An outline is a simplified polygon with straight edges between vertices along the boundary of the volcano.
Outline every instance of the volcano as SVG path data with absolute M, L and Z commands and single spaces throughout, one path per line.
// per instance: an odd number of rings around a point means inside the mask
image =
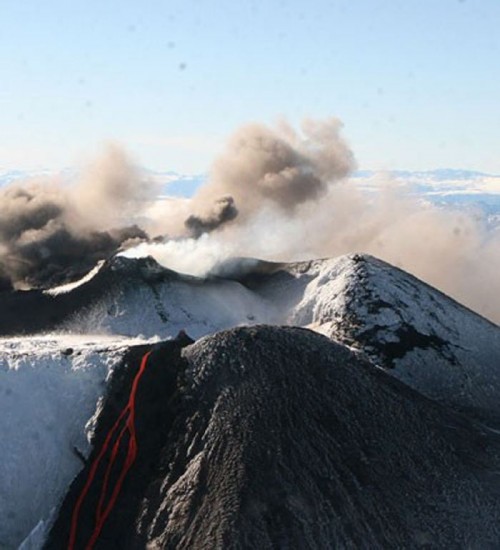
M 67 547 L 76 503 L 105 440 L 128 400 L 145 352 L 152 352 L 137 391 L 137 454 L 95 545 L 100 548 L 303 547 L 496 547 L 500 541 L 498 521 L 499 382 L 500 328 L 414 277 L 371 256 L 354 254 L 337 258 L 285 264 L 237 258 L 218 266 L 205 278 L 189 277 L 161 267 L 152 258 L 133 259 L 118 257 L 100 263 L 80 281 L 46 290 L 0 291 L 0 368 L 5 375 L 0 403 L 0 432 L 3 436 L 3 464 L 0 470 L 0 547 L 51 548 Z M 97 472 L 78 517 L 75 548 L 85 547 L 95 528 L 96 511 L 102 490 L 103 472 Z M 115 461 L 122 465 L 126 455 L 120 446 Z M 174 338 L 182 328 L 191 337 Z

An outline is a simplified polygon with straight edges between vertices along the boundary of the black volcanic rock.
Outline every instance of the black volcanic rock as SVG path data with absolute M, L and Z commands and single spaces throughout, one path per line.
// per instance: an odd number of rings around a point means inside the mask
M 150 370 L 138 393 L 138 457 L 126 480 L 121 494 L 95 548 L 438 548 L 497 548 L 500 544 L 499 456 L 500 442 L 498 435 L 482 429 L 458 414 L 423 397 L 347 349 L 306 329 L 261 327 L 235 329 L 207 337 L 187 347 L 171 342 L 154 349 Z M 98 423 L 92 460 L 126 398 L 143 349 L 131 350 L 128 369 L 119 369 Z M 63 505 L 45 548 L 65 548 L 73 505 L 88 475 L 88 467 L 75 481 Z M 96 513 L 90 504 L 82 515 L 77 548 L 83 548 Z

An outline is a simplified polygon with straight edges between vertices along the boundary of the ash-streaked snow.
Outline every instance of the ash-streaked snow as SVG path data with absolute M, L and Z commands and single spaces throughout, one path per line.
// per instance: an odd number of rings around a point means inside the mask
M 274 275 L 256 284 L 254 291 L 273 304 L 283 315 L 281 322 L 294 326 L 307 327 L 354 348 L 367 355 L 377 364 L 389 370 L 391 374 L 425 395 L 464 411 L 473 413 L 488 421 L 500 421 L 500 328 L 414 277 L 386 263 L 366 255 L 348 255 L 337 258 L 290 264 Z
M 85 432 L 85 425 L 94 413 L 98 401 L 105 391 L 107 378 L 129 346 L 145 342 L 138 339 L 123 339 L 115 336 L 91 335 L 49 335 L 0 339 L 0 433 L 2 437 L 2 459 L 0 463 L 0 548 L 16 548 L 39 522 L 48 519 L 82 465 L 73 448 L 85 455 L 90 451 Z
M 269 323 L 275 318 L 276 314 L 272 303 L 258 296 L 237 281 L 214 279 L 210 280 L 179 276 L 169 277 L 166 271 L 149 258 L 147 268 L 143 270 L 139 278 L 103 293 L 101 298 L 74 313 L 60 325 L 66 331 L 83 334 L 96 329 L 105 334 L 115 334 L 126 336 L 159 337 L 163 338 L 174 337 L 181 330 L 186 330 L 192 337 L 197 338 L 227 328 L 244 324 Z M 119 277 L 122 262 L 128 267 L 135 264 L 136 260 L 118 258 L 110 262 L 111 271 L 117 269 Z M 166 277 L 156 279 L 164 272 Z

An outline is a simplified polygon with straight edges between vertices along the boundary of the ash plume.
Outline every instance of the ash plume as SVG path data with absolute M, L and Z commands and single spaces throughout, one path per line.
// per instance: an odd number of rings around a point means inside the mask
M 169 232 L 176 237 L 162 244 L 140 246 L 138 254 L 150 254 L 169 268 L 200 275 L 209 272 L 214 265 L 231 257 L 250 256 L 272 261 L 295 261 L 340 255 L 355 252 L 371 254 L 408 271 L 495 322 L 500 322 L 500 232 L 488 231 L 479 214 L 435 206 L 416 197 L 387 176 L 380 176 L 376 192 L 367 194 L 347 178 L 355 164 L 352 154 L 340 135 L 341 124 L 334 119 L 324 122 L 304 121 L 301 134 L 285 123 L 274 129 L 259 125 L 245 126 L 231 138 L 224 153 L 215 161 L 208 182 L 189 203 L 173 204 L 163 215 L 170 223 Z M 231 196 L 238 211 L 237 217 L 209 228 L 210 233 L 201 225 L 196 233 L 185 229 L 184 221 L 191 215 L 209 219 L 212 205 L 221 196 Z
M 0 190 L 0 287 L 44 287 L 74 279 L 89 271 L 98 260 L 109 257 L 120 248 L 147 238 L 146 232 L 129 222 L 133 215 L 144 209 L 148 197 L 152 197 L 152 186 L 147 182 L 142 182 L 138 173 L 122 151 L 115 146 L 111 146 L 92 166 L 87 169 L 76 184 L 71 185 L 55 180 L 12 185 Z
M 230 197 L 241 222 L 266 205 L 271 205 L 292 216 L 297 207 L 306 202 L 319 200 L 332 184 L 347 176 L 354 167 L 354 161 L 352 153 L 340 135 L 341 123 L 334 118 L 323 121 L 304 120 L 300 133 L 284 122 L 274 128 L 256 124 L 246 126 L 237 131 L 229 141 L 225 152 L 214 162 L 209 181 L 193 199 L 194 217 L 203 220 L 213 218 L 213 204 Z M 210 223 L 207 229 L 212 230 L 228 221 L 234 220 L 236 216 L 223 218 L 214 228 Z
M 208 233 L 218 228 L 223 224 L 236 218 L 238 211 L 234 204 L 234 199 L 231 197 L 223 197 L 216 200 L 211 210 L 204 216 L 191 215 L 186 219 L 185 224 L 186 227 L 194 238 L 198 238 L 204 233 Z
M 231 257 L 251 256 L 272 261 L 296 261 L 356 252 L 371 254 L 408 271 L 494 321 L 500 323 L 500 232 L 488 230 L 481 217 L 474 213 L 442 208 L 417 199 L 388 177 L 382 177 L 376 192 L 367 194 L 348 179 L 355 164 L 352 153 L 341 135 L 341 124 L 336 118 L 324 121 L 304 121 L 299 132 L 284 122 L 274 128 L 256 124 L 243 127 L 229 140 L 226 149 L 214 163 L 208 181 L 192 199 L 153 201 L 155 189 L 151 182 L 145 181 L 120 149 L 112 146 L 72 187 L 59 182 L 13 185 L 0 191 L 0 290 L 16 286 L 46 286 L 79 276 L 93 268 L 96 262 L 129 245 L 140 242 L 126 253 L 131 256 L 153 255 L 163 266 L 200 276 L 210 271 L 214 265 Z M 146 241 L 145 231 L 156 237 L 154 242 Z

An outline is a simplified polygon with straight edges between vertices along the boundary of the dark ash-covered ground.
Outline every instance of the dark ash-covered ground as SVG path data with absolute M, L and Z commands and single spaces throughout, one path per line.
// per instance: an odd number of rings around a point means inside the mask
M 303 329 L 261 326 L 234 329 L 210 336 L 184 348 L 174 341 L 157 347 L 138 395 L 138 459 L 128 476 L 116 506 L 104 528 L 96 548 L 385 548 L 497 548 L 500 544 L 499 437 L 449 409 L 426 398 L 325 337 Z M 122 368 L 118 369 L 94 437 L 97 448 L 125 401 L 144 348 L 132 349 Z M 45 548 L 65 548 L 73 504 L 89 472 L 85 471 L 75 481 L 60 511 Z M 90 505 L 82 517 L 77 548 L 83 548 L 95 513 Z

